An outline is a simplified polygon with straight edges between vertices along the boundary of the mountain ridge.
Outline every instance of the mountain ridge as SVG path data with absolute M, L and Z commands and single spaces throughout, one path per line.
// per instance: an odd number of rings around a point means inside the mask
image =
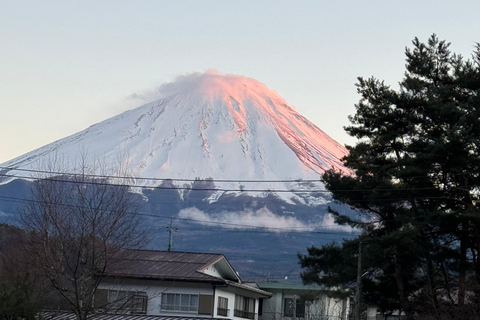
M 248 179 L 263 180 L 304 179 L 318 178 L 325 170 L 332 169 L 348 172 L 340 160 L 349 151 L 300 114 L 273 90 L 253 79 L 241 76 L 225 75 L 210 71 L 179 77 L 173 82 L 161 86 L 158 91 L 161 98 L 93 125 L 86 129 L 6 162 L 0 166 L 14 168 L 33 168 L 53 154 L 65 156 L 71 161 L 84 148 L 93 157 L 102 156 L 113 162 L 121 154 L 125 156 L 135 177 L 178 178 Z

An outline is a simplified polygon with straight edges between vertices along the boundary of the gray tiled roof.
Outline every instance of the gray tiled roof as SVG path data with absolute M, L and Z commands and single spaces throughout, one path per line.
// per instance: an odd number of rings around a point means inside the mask
M 209 281 L 222 281 L 221 279 L 205 274 L 199 271 L 220 260 L 226 258 L 221 254 L 184 252 L 166 251 L 138 250 L 128 250 L 117 258 L 112 265 L 112 268 L 106 274 L 110 276 L 127 277 L 157 279 L 172 280 Z

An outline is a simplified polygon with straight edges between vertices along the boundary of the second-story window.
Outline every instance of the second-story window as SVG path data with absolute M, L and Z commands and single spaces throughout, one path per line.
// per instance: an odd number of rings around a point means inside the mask
M 161 311 L 170 311 L 189 312 L 194 313 L 198 312 L 199 296 L 195 294 L 189 294 L 167 293 L 162 293 L 161 306 Z
M 228 298 L 223 297 L 219 296 L 218 299 L 217 315 L 222 316 L 229 316 L 228 302 Z
M 249 319 L 255 319 L 255 299 L 239 295 L 235 295 L 235 303 L 234 316 Z

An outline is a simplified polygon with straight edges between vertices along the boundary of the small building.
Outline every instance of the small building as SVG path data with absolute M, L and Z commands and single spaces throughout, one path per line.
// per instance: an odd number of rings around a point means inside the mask
M 148 315 L 179 317 L 230 319 L 240 320 L 247 319 L 258 319 L 259 299 L 271 298 L 272 294 L 259 288 L 254 284 L 243 283 L 238 275 L 223 254 L 141 250 L 127 250 L 122 256 L 115 260 L 113 266 L 101 281 L 95 296 L 95 306 L 105 313 Z
M 350 308 L 351 294 L 349 291 L 330 289 L 317 285 L 307 285 L 277 281 L 272 282 L 262 282 L 258 283 L 259 288 L 271 292 L 273 295 L 271 299 L 261 301 L 259 320 L 265 320 L 348 320 L 349 318 L 351 307 Z

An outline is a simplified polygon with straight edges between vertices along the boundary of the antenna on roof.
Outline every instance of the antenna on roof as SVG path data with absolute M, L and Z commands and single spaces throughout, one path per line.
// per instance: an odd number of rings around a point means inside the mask
M 171 251 L 172 243 L 172 238 L 173 232 L 178 232 L 178 228 L 174 228 L 172 227 L 173 221 L 173 219 L 171 219 L 170 226 L 166 227 L 166 228 L 169 233 L 169 240 L 168 251 Z

